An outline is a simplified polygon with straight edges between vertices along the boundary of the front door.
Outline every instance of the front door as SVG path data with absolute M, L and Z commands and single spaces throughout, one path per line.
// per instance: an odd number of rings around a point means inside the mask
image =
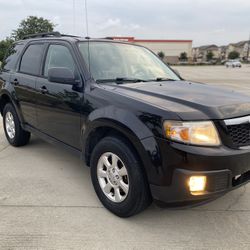
M 80 81 L 79 72 L 73 58 L 71 48 L 64 44 L 53 43 L 49 45 L 45 59 L 43 73 L 43 77 L 38 77 L 36 86 L 37 94 L 37 115 L 38 129 L 42 132 L 77 149 L 80 149 L 80 110 L 83 94 L 77 87 L 70 85 L 48 81 L 48 72 L 50 68 L 57 67 L 65 67 L 73 71 Z

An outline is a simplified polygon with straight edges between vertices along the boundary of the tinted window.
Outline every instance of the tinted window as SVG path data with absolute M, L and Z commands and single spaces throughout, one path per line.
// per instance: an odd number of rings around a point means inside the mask
M 22 57 L 20 68 L 20 72 L 21 72 L 34 75 L 38 75 L 39 73 L 40 66 L 43 49 L 43 44 L 33 44 L 28 47 Z
M 2 67 L 4 71 L 10 71 L 15 70 L 16 64 L 19 56 L 24 46 L 24 45 L 19 43 L 12 46 L 8 49 L 7 53 L 3 62 Z
M 180 78 L 154 54 L 146 48 L 130 44 L 126 44 L 110 42 L 79 42 L 79 48 L 82 55 L 89 68 L 94 79 L 99 80 L 103 80 L 121 78 L 137 78 L 148 81 L 151 81 L 157 78 L 166 78 L 176 80 L 180 80 Z
M 75 70 L 75 64 L 72 56 L 68 48 L 62 45 L 51 45 L 49 48 L 46 59 L 45 63 L 44 72 L 44 76 L 48 77 L 48 72 L 50 68 L 57 67 L 64 67 L 69 69 L 73 71 L 72 72 L 76 73 Z

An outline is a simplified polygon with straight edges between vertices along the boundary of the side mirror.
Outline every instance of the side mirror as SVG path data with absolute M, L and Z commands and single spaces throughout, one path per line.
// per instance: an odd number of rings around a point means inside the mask
M 59 83 L 64 84 L 72 85 L 76 84 L 76 80 L 74 75 L 72 71 L 72 70 L 69 69 L 64 67 L 53 67 L 55 68 L 50 68 L 48 72 L 48 80 L 51 82 Z

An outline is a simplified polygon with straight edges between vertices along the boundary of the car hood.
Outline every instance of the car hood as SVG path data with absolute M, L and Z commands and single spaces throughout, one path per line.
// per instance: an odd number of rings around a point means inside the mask
M 250 115 L 250 96 L 235 92 L 235 91 L 212 86 L 205 84 L 186 81 L 166 81 L 162 82 L 149 82 L 131 83 L 116 85 L 105 85 L 105 88 L 112 88 L 112 91 L 131 98 L 142 101 L 148 104 L 176 113 L 181 119 L 186 120 L 217 119 L 223 119 L 247 115 Z

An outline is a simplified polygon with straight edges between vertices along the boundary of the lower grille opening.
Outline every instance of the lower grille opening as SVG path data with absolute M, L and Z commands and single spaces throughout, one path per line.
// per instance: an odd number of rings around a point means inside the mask
M 248 181 L 250 181 L 250 171 L 247 172 L 239 176 L 237 176 L 233 177 L 232 181 L 232 185 L 233 187 L 244 183 Z
M 208 177 L 207 190 L 207 191 L 211 192 L 215 192 L 224 190 L 228 188 L 229 182 L 229 176 L 228 174 L 220 173 L 222 174 L 213 175 Z

